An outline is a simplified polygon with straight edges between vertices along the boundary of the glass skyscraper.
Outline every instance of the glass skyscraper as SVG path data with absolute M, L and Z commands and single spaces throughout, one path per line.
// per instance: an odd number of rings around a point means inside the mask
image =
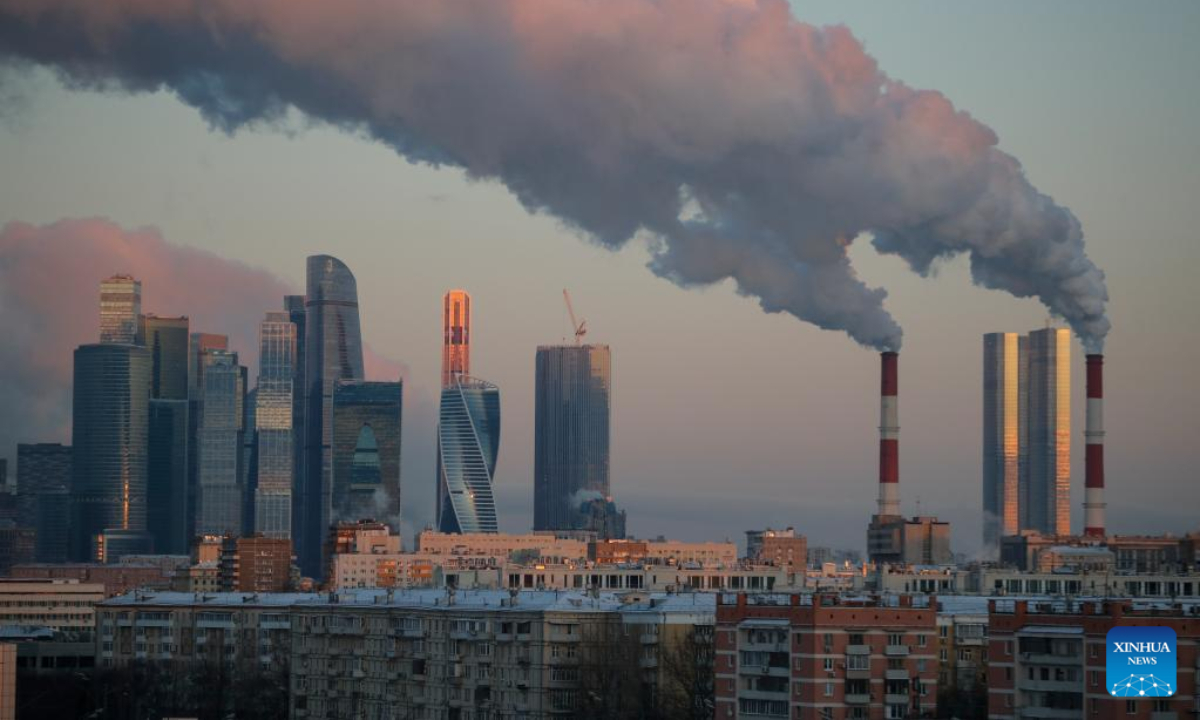
M 257 441 L 257 478 L 254 501 L 254 530 L 268 537 L 291 538 L 294 451 L 293 442 L 293 385 L 297 348 L 296 327 L 287 312 L 269 312 L 260 327 L 260 366 L 255 399 L 255 429 Z
M 301 504 L 297 499 L 303 491 L 304 485 L 305 455 L 305 438 L 304 421 L 305 389 L 306 307 L 306 299 L 304 295 L 290 295 L 284 297 L 284 307 L 295 328 L 296 350 L 293 372 L 292 437 L 293 454 L 292 480 L 292 512 L 290 528 L 294 546 L 296 530 L 304 525 L 300 516 Z
M 335 386 L 333 420 L 333 521 L 338 522 L 353 522 L 368 518 L 388 523 L 394 531 L 399 532 L 402 398 L 402 382 L 341 381 Z
M 80 346 L 74 353 L 72 500 L 73 555 L 77 559 L 99 559 L 104 534 L 108 531 L 121 531 L 130 536 L 145 536 L 148 551 L 149 536 L 145 535 L 147 503 L 147 461 L 151 363 L 150 352 L 144 347 L 125 344 L 104 343 Z M 117 559 L 110 553 L 106 561 Z
M 302 570 L 307 576 L 320 577 L 324 568 L 322 557 L 325 535 L 330 527 L 332 495 L 332 402 L 336 383 L 341 380 L 362 380 L 364 373 L 356 282 L 352 272 L 339 260 L 325 254 L 307 258 L 305 341 L 305 459 L 303 492 L 293 499 L 302 504 L 299 514 L 303 525 L 292 530 Z
M 148 531 L 154 539 L 155 553 L 184 555 L 190 552 L 191 538 L 188 533 L 189 497 L 188 478 L 189 422 L 189 401 L 185 399 L 153 399 L 149 400 L 149 434 L 147 454 L 148 479 L 147 483 Z
M 196 533 L 200 535 L 240 535 L 242 528 L 242 506 L 243 490 L 240 478 L 242 467 L 242 445 L 240 433 L 242 422 L 243 399 L 239 396 L 244 390 L 237 354 L 221 350 L 205 352 L 203 386 L 200 397 L 197 430 L 197 488 Z
M 1028 480 L 1021 492 L 1022 527 L 1048 534 L 1070 535 L 1070 361 L 1071 339 L 1068 329 L 1047 328 L 1028 333 L 1028 360 L 1029 376 L 1027 382 L 1028 404 Z
M 138 335 L 141 306 L 141 282 L 128 275 L 115 275 L 102 281 L 100 287 L 100 343 L 133 344 L 141 342 Z
M 1016 333 L 991 333 L 983 335 L 983 505 L 984 513 L 983 536 L 985 547 L 998 548 L 1001 536 L 1016 535 L 1021 530 L 1019 492 L 1025 472 L 1025 455 L 1027 451 L 1026 384 L 1028 377 L 1027 339 Z
M 439 531 L 448 533 L 499 532 L 493 489 L 494 476 L 500 439 L 500 401 L 498 387 L 482 380 L 465 376 L 456 376 L 450 385 L 442 389 L 437 440 L 438 503 L 437 508 Z
M 470 374 L 471 299 L 467 291 L 455 289 L 447 292 L 443 298 L 442 320 L 443 334 L 442 365 L 442 388 L 452 385 L 454 376 Z
M 142 334 L 146 347 L 150 350 L 152 362 L 151 398 L 173 400 L 184 400 L 188 398 L 189 340 L 189 321 L 187 317 L 160 317 L 153 315 L 145 315 L 142 320 Z
M 580 508 L 588 502 L 610 496 L 610 453 L 611 359 L 609 347 L 605 345 L 558 345 L 538 347 L 536 355 L 535 377 L 534 531 L 581 529 L 590 519 Z
M 42 563 L 66 563 L 70 557 L 69 542 L 70 496 L 73 448 L 57 443 L 18 444 L 16 470 L 19 520 L 20 524 L 35 531 L 35 560 Z

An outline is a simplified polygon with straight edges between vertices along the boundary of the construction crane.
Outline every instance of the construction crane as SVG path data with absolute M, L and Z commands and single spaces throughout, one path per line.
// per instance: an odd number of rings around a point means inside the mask
M 580 345 L 582 337 L 586 334 L 586 320 L 577 321 L 573 309 L 570 296 L 566 288 L 563 288 L 563 295 L 566 305 L 574 333 L 575 341 L 576 346 Z

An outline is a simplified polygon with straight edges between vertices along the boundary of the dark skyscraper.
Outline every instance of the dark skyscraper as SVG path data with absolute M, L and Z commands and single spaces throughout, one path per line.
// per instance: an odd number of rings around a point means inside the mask
M 304 487 L 305 455 L 304 407 L 305 401 L 306 298 L 302 295 L 290 295 L 284 297 L 284 306 L 290 320 L 295 327 L 295 360 L 293 368 L 292 399 L 292 449 L 293 453 L 291 503 L 291 520 L 289 526 L 289 537 L 293 537 L 293 545 L 295 545 L 294 533 L 296 529 L 302 527 L 301 504 L 296 498 L 302 493 Z
M 335 387 L 333 417 L 333 520 L 352 522 L 367 518 L 389 523 L 394 531 L 399 532 L 402 393 L 402 382 L 341 381 Z
M 236 353 L 214 350 L 206 353 L 204 368 L 204 385 L 200 396 L 197 442 L 196 534 L 201 535 L 240 535 L 243 521 L 242 448 L 241 436 L 244 386 Z
M 437 437 L 438 506 L 437 511 L 439 530 L 446 533 L 498 532 L 498 522 L 493 491 L 494 477 L 500 439 L 500 401 L 498 387 L 485 381 L 465 376 L 455 376 L 452 384 L 442 390 Z
M 54 563 L 68 562 L 70 553 L 69 544 L 70 493 L 72 468 L 72 448 L 55 442 L 34 444 L 19 444 L 17 448 L 17 484 L 19 516 L 22 526 L 35 530 L 35 558 L 37 562 Z
M 535 364 L 535 437 L 534 530 L 560 530 L 581 529 L 589 520 L 580 508 L 590 500 L 606 498 L 610 495 L 610 425 L 611 355 L 607 345 L 560 345 L 538 347 Z
M 188 534 L 189 498 L 188 483 L 189 421 L 189 402 L 185 399 L 150 399 L 149 404 L 149 421 L 147 501 L 148 511 L 147 529 L 153 538 L 155 552 L 162 554 L 189 554 L 191 538 Z
M 105 531 L 122 531 L 127 549 L 138 545 L 133 540 L 145 534 L 149 397 L 151 366 L 150 352 L 144 347 L 122 344 L 81 345 L 74 354 L 73 428 L 72 434 L 73 460 L 72 501 L 73 508 L 74 554 L 77 559 L 100 558 Z M 110 552 L 104 559 L 110 562 L 118 559 Z
M 147 314 L 142 323 L 145 345 L 150 351 L 152 360 L 151 397 L 155 399 L 184 400 L 188 399 L 189 339 L 189 322 L 187 317 L 161 317 Z
M 364 374 L 356 282 L 352 272 L 339 260 L 325 254 L 307 258 L 305 342 L 305 448 L 304 489 L 294 501 L 301 503 L 302 527 L 293 530 L 302 571 L 308 576 L 319 577 L 323 571 L 321 559 L 324 541 L 331 519 L 332 485 L 330 481 L 332 472 L 333 396 L 336 383 L 341 380 L 362 380 Z
M 260 368 L 255 393 L 256 480 L 254 502 L 254 530 L 269 537 L 291 538 L 294 453 L 293 410 L 295 360 L 297 354 L 296 327 L 286 312 L 269 312 L 260 326 Z

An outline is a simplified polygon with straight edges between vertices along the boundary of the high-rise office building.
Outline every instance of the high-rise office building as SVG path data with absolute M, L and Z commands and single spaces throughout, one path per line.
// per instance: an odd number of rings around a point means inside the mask
M 333 499 L 332 518 L 334 522 L 353 522 L 368 518 L 388 523 L 394 532 L 399 532 L 402 395 L 402 382 L 340 381 L 335 388 L 333 410 Z
M 499 532 L 493 489 L 494 476 L 500 439 L 500 406 L 499 391 L 496 386 L 480 379 L 460 375 L 454 377 L 451 384 L 442 390 L 437 437 L 438 504 L 437 511 L 439 530 L 446 533 Z
M 254 503 L 254 531 L 273 538 L 291 538 L 294 454 L 293 421 L 294 377 L 297 349 L 296 327 L 287 312 L 269 312 L 260 327 L 260 366 L 255 399 L 255 429 L 257 446 L 256 465 L 257 475 Z
M 151 352 L 152 367 L 151 384 L 151 399 L 184 400 L 188 399 L 189 339 L 189 321 L 187 317 L 160 317 L 153 315 L 145 315 L 142 320 L 141 332 L 146 346 Z
M 293 455 L 290 536 L 294 535 L 294 530 L 302 526 L 302 520 L 300 516 L 301 504 L 295 500 L 304 489 L 305 442 L 304 417 L 305 389 L 306 299 L 304 295 L 290 295 L 284 297 L 284 306 L 295 329 L 296 352 L 293 367 L 292 441 Z
M 238 394 L 245 391 L 236 353 L 213 349 L 205 354 L 204 383 L 199 400 L 199 417 L 197 425 L 197 440 L 196 535 L 241 535 L 244 489 L 241 484 L 242 456 L 241 436 L 243 401 Z
M 211 350 L 229 350 L 228 336 L 219 334 L 197 332 L 190 335 L 188 357 L 188 371 L 189 397 L 198 396 L 203 387 L 203 383 L 206 353 Z
M 70 496 L 72 465 L 72 447 L 56 443 L 18 444 L 16 469 L 19 517 L 21 526 L 34 529 L 35 535 L 35 560 L 44 563 L 66 563 L 70 558 L 69 538 Z
M 1021 491 L 1022 527 L 1049 534 L 1068 535 L 1070 531 L 1070 332 L 1066 329 L 1047 328 L 1028 333 L 1028 362 L 1029 374 L 1027 382 L 1028 404 L 1028 479 Z
M 442 387 L 449 387 L 456 375 L 470 375 L 471 297 L 465 290 L 455 289 L 447 292 L 443 298 L 442 318 L 443 336 L 442 363 Z
M 999 548 L 1000 536 L 1015 535 L 1021 530 L 1019 493 L 1024 457 L 1027 447 L 1022 436 L 1027 430 L 1025 384 L 1028 376 L 1026 339 L 1016 333 L 991 333 L 983 335 L 983 507 L 984 511 L 983 538 L 986 547 Z
M 110 343 L 79 346 L 74 355 L 72 504 L 73 508 L 74 554 L 77 559 L 103 559 L 110 562 L 117 559 L 117 552 L 107 551 L 106 534 L 122 534 L 124 548 L 135 548 L 145 537 L 145 552 L 149 550 L 149 537 L 146 533 L 147 450 L 151 357 L 146 347 Z
M 292 530 L 302 572 L 318 578 L 323 570 L 322 551 L 331 513 L 332 435 L 333 431 L 332 402 L 336 383 L 341 380 L 360 380 L 364 378 L 363 358 L 356 283 L 354 276 L 345 264 L 329 255 L 310 256 L 307 261 L 305 340 L 305 459 L 302 492 L 292 499 L 300 504 L 301 527 Z
M 138 334 L 141 309 L 141 283 L 131 276 L 118 274 L 103 280 L 100 285 L 100 343 L 134 344 L 139 342 Z
M 148 511 L 147 530 L 153 538 L 155 552 L 161 554 L 189 554 L 191 537 L 188 533 L 189 501 L 188 473 L 189 437 L 189 401 L 185 399 L 153 399 L 149 401 L 149 436 L 147 452 L 147 503 Z
M 610 452 L 611 357 L 608 345 L 559 345 L 538 347 L 535 361 L 535 392 L 534 531 L 581 529 L 589 518 L 580 510 L 589 500 L 610 496 Z
M 189 407 L 188 454 L 187 461 L 188 472 L 187 487 L 188 491 L 186 528 L 185 532 L 190 541 L 197 536 L 196 514 L 199 504 L 197 489 L 199 472 L 198 463 L 200 405 L 203 392 L 204 372 L 207 365 L 212 359 L 209 353 L 216 350 L 228 350 L 228 336 L 209 333 L 192 333 L 189 340 L 188 363 L 188 389 Z

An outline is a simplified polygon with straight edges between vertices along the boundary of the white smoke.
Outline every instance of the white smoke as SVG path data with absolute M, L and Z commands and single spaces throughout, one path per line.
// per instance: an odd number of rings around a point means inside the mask
M 1109 326 L 1103 273 L 1087 258 L 1077 218 L 1030 185 L 1016 160 L 996 148 L 997 136 L 936 92 L 915 90 L 885 75 L 845 27 L 817 28 L 797 21 L 783 0 L 408 0 L 404 2 L 243 0 L 0 0 L 0 59 L 55 67 L 67 85 L 138 93 L 167 88 L 223 131 L 279 120 L 291 109 L 382 141 L 410 161 L 461 167 L 472 177 L 499 180 L 531 211 L 550 213 L 602 245 L 617 249 L 641 233 L 653 244 L 652 270 L 685 287 L 731 279 L 768 312 L 785 312 L 878 349 L 899 349 L 901 328 L 883 307 L 886 291 L 863 284 L 849 260 L 846 247 L 861 233 L 872 234 L 878 251 L 900 255 L 917 273 L 928 274 L 935 260 L 968 253 L 975 282 L 1022 297 L 1035 297 L 1068 322 L 1091 350 L 1099 350 Z

